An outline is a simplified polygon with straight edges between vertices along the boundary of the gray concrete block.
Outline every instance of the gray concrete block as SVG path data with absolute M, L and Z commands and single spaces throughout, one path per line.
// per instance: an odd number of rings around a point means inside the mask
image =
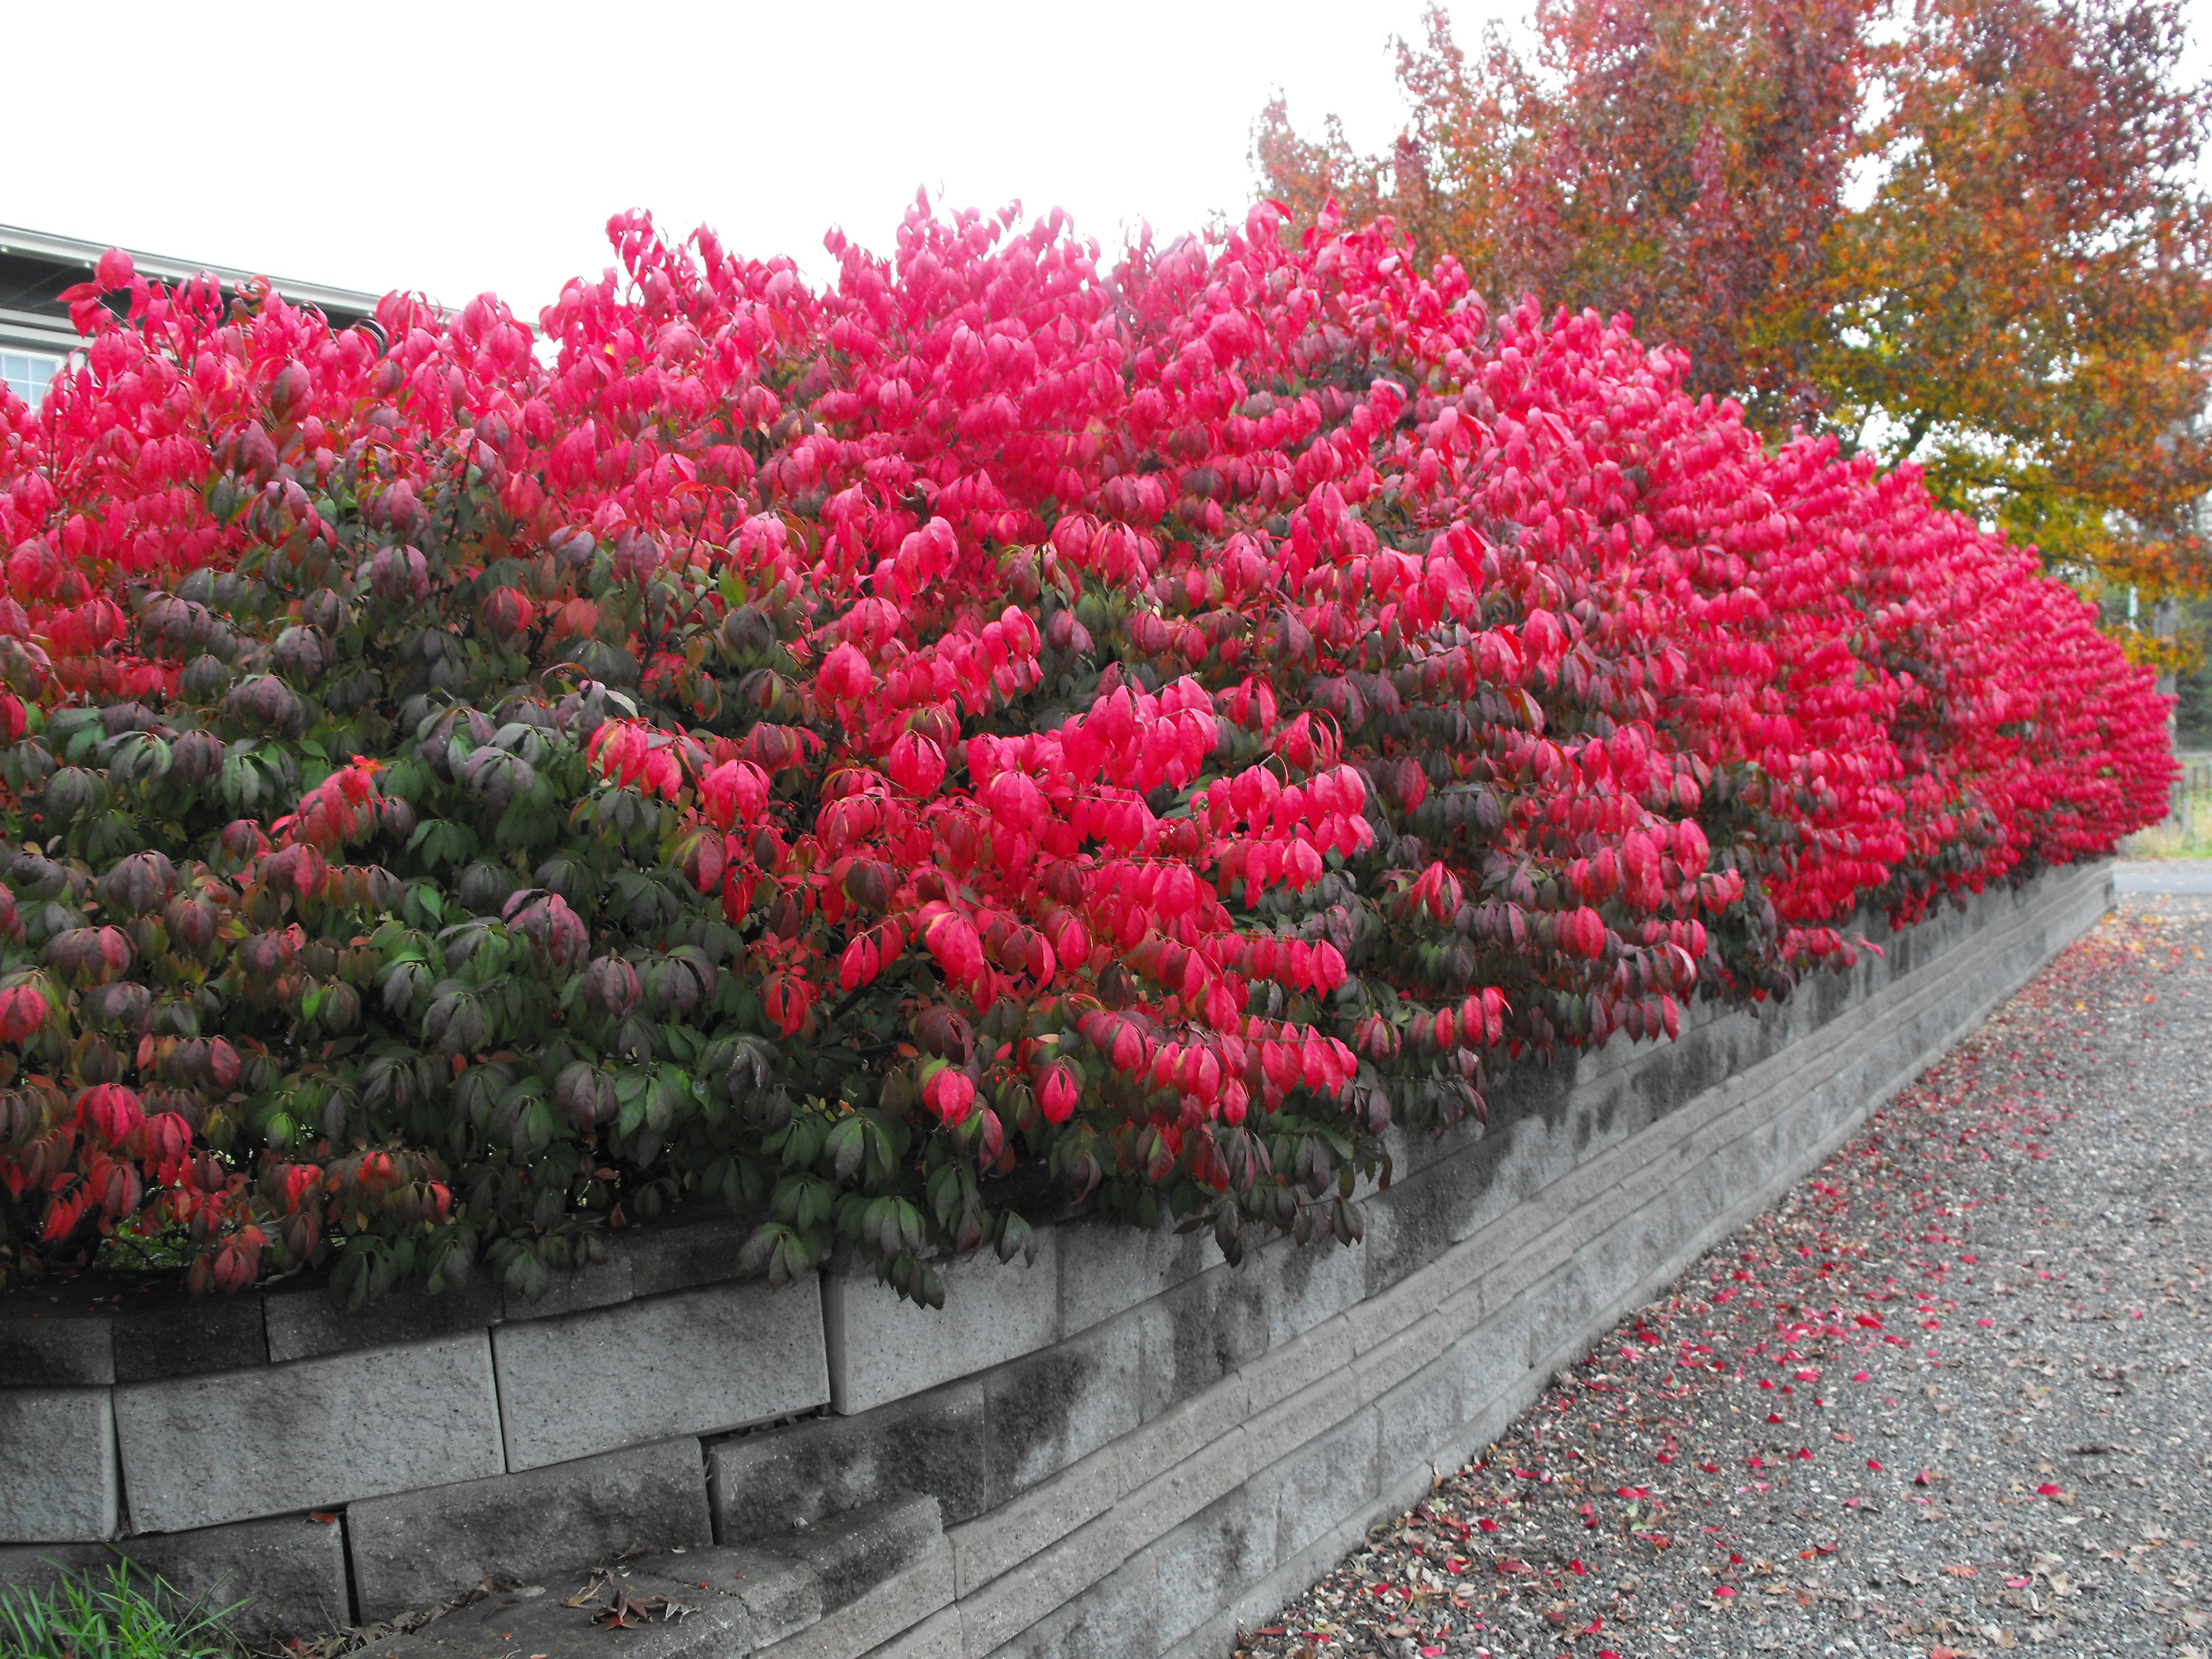
M 755 1224 L 726 1213 L 684 1213 L 623 1235 L 620 1248 L 629 1259 L 633 1294 L 641 1297 L 726 1281 L 738 1277 L 738 1256 Z
M 103 1542 L 0 1545 L 0 1589 L 44 1591 L 71 1573 L 97 1572 L 116 1559 Z
M 823 1617 L 822 1592 L 817 1577 L 805 1563 L 781 1555 L 743 1546 L 649 1559 L 635 1564 L 632 1580 L 642 1589 L 656 1589 L 679 1601 L 688 1601 L 692 1588 L 732 1598 L 738 1606 L 728 1611 L 744 1637 L 755 1647 L 763 1646 L 811 1626 Z
M 103 1580 L 114 1565 L 123 1565 L 149 1589 L 159 1579 L 185 1601 L 218 1610 L 242 1602 L 227 1622 L 248 1641 L 327 1632 L 349 1625 L 343 1542 L 338 1519 L 293 1515 L 180 1533 L 143 1534 L 104 1544 L 0 1547 L 0 1586 L 44 1589 L 59 1580 L 64 1570 Z
M 431 1296 L 410 1285 L 355 1310 L 325 1286 L 309 1285 L 264 1292 L 264 1320 L 270 1360 L 279 1363 L 366 1348 L 382 1347 L 483 1330 L 500 1322 L 501 1299 L 498 1286 L 485 1274 L 476 1275 L 468 1284 Z
M 781 1537 L 797 1525 L 811 1525 L 848 1510 L 924 1492 L 936 1498 L 946 1524 L 966 1521 L 988 1508 L 983 1383 L 969 1380 L 903 1400 L 852 1419 L 820 1416 L 715 1442 L 708 1449 L 709 1488 L 719 1541 L 727 1544 Z
M 1308 1547 L 1243 1591 L 1218 1613 L 1168 1650 L 1163 1659 L 1218 1659 L 1218 1653 L 1235 1645 L 1239 1627 L 1271 1623 L 1278 1611 L 1361 1545 L 1369 1516 L 1379 1518 L 1385 1511 L 1376 1506 L 1328 1530 Z
M 1379 1429 L 1378 1468 L 1382 1482 L 1407 1479 L 1430 1467 L 1437 1453 L 1468 1414 L 1462 1403 L 1462 1368 L 1447 1353 L 1397 1384 L 1376 1401 Z
M 1085 1639 L 1092 1628 L 1084 1608 L 1120 1602 L 1117 1589 L 1093 1589 L 1116 1575 L 1133 1553 L 1239 1486 L 1249 1463 L 1243 1429 L 1229 1422 L 1141 1486 L 1127 1488 L 1111 1509 L 970 1592 L 963 1591 L 962 1607 L 970 1654 L 988 1654 L 1022 1635 L 1015 1651 L 1083 1652 L 1054 1644 Z M 1024 1633 L 1042 1620 L 1037 1649 Z M 1148 1425 L 1138 1436 L 1154 1436 L 1155 1425 Z
M 978 1656 L 995 1653 L 1043 1620 L 1063 1624 L 1079 1615 L 1072 1611 L 1085 1593 L 1109 1577 L 1129 1558 L 1125 1526 L 1109 1511 L 973 1590 L 962 1593 L 960 1603 L 968 1654 Z M 1110 1645 L 1094 1651 L 1113 1652 Z
M 934 1498 L 919 1495 L 840 1516 L 786 1540 L 775 1551 L 801 1563 L 815 1578 L 824 1614 L 853 1602 L 889 1578 L 929 1557 L 941 1556 L 948 1601 L 951 1581 L 951 1554 L 945 1547 L 940 1516 Z
M 1287 1239 L 1271 1243 L 1260 1255 L 1273 1282 L 1269 1304 L 1270 1346 L 1278 1346 L 1357 1304 L 1365 1294 L 1367 1272 L 1364 1245 L 1342 1246 L 1329 1238 L 1304 1248 Z
M 920 1558 L 901 1567 L 815 1624 L 758 1651 L 759 1659 L 857 1659 L 950 1607 L 955 1593 L 951 1548 L 940 1536 Z
M 251 1290 L 236 1294 L 190 1297 L 179 1287 L 129 1294 L 118 1306 L 113 1343 L 115 1381 L 128 1382 L 264 1365 L 268 1360 L 260 1292 Z
M 1441 1243 L 1422 1267 L 1367 1297 L 1344 1316 L 1355 1354 L 1366 1352 L 1435 1312 L 1448 1298 L 1468 1287 L 1474 1253 L 1460 1247 Z
M 903 1300 L 889 1285 L 868 1278 L 830 1273 L 823 1281 L 823 1318 L 828 1340 L 830 1398 L 840 1414 L 855 1413 L 1043 1348 L 1059 1336 L 1057 1231 L 1046 1228 L 1039 1231 L 1040 1252 L 1034 1265 L 1002 1264 L 988 1253 L 939 1266 L 947 1295 L 943 1310 L 929 1310 Z
M 652 1551 L 704 1547 L 714 1542 L 698 1442 L 686 1437 L 531 1470 L 356 1502 L 347 1510 L 346 1530 L 361 1621 L 372 1622 L 433 1605 L 486 1578 L 539 1579 L 556 1571 L 582 1567 L 641 1547 Z
M 1310 1444 L 1352 1417 L 1363 1405 L 1355 1378 L 1341 1370 L 1322 1376 L 1300 1392 L 1250 1416 L 1245 1427 L 1252 1468 L 1263 1468 Z
M 1114 1570 L 1048 1609 L 1036 1620 L 1003 1638 L 994 1638 L 993 1626 L 979 1620 L 963 1602 L 969 1659 L 996 1656 L 1002 1659 L 1096 1659 L 1109 1654 L 1150 1655 L 1158 1650 L 1153 1632 L 1160 1598 L 1156 1565 L 1147 1558 L 1118 1563 Z
M 1108 1510 L 1120 1496 L 1123 1484 L 1117 1445 L 1081 1460 L 984 1515 L 951 1530 L 958 1595 L 967 1595 Z
M 1534 1310 L 1530 1329 L 1530 1361 L 1573 1340 L 1578 1334 L 1588 1332 L 1597 1304 L 1593 1291 L 1591 1269 L 1586 1258 L 1578 1254 L 1524 1293 Z
M 1055 1228 L 1060 1261 L 1060 1333 L 1069 1336 L 1147 1301 L 1220 1265 L 1223 1260 L 1209 1233 L 1179 1234 L 1167 1224 L 1144 1230 L 1101 1218 L 1085 1218 Z
M 1251 1413 L 1261 1413 L 1351 1364 L 1354 1352 L 1352 1329 L 1349 1316 L 1331 1318 L 1291 1340 L 1240 1364 L 1237 1368 Z
M 1242 1429 L 1227 1432 L 1206 1444 L 1190 1457 L 1166 1469 L 1142 1486 L 1127 1491 L 1104 1521 L 1117 1529 L 1117 1545 L 1123 1555 L 1133 1553 L 1235 1489 L 1246 1480 L 1256 1461 L 1250 1436 Z
M 492 1337 L 509 1469 L 520 1471 L 620 1447 L 688 1434 L 713 1434 L 811 1409 L 829 1400 L 818 1291 L 812 1282 L 775 1291 L 763 1283 L 749 1282 L 704 1288 L 551 1318 L 501 1326 Z
M 635 1293 L 631 1256 L 628 1251 L 617 1251 L 605 1259 L 573 1270 L 555 1273 L 544 1294 L 533 1299 L 509 1291 L 502 1294 L 502 1314 L 508 1322 L 550 1319 L 586 1310 L 613 1306 L 631 1300 Z
M 104 1387 L 0 1389 L 0 1541 L 54 1542 L 96 1540 L 106 1538 L 118 1528 L 119 1487 L 111 1391 Z
M 363 1659 L 516 1659 L 538 1653 L 568 1659 L 574 1656 L 618 1653 L 622 1659 L 724 1659 L 750 1654 L 818 1621 L 822 1613 L 812 1576 L 800 1564 L 750 1550 L 708 1549 L 641 1559 L 626 1565 L 590 1604 L 571 1607 L 563 1602 L 586 1583 L 581 1574 L 499 1595 L 445 1615 L 411 1635 L 378 1642 L 359 1650 Z M 592 1627 L 593 1614 L 608 1605 L 614 1587 L 639 1600 L 664 1595 L 692 1609 L 681 1619 L 636 1623 L 618 1633 Z
M 173 1531 L 303 1509 L 325 1509 L 365 1498 L 501 1472 L 499 1421 L 486 1336 L 479 1334 L 245 1370 L 119 1387 L 115 1391 L 115 1426 L 134 1525 L 150 1530 Z
M 956 1605 L 942 1610 L 869 1652 L 864 1659 L 965 1659 L 966 1651 L 964 1631 L 959 1609 Z
M 114 1382 L 112 1333 L 114 1310 L 105 1299 L 97 1302 L 72 1286 L 53 1290 L 41 1285 L 21 1288 L 0 1297 L 0 1387 L 104 1385 Z
M 1143 1304 L 1135 1314 L 1144 1334 L 1145 1376 L 1142 1410 L 1147 1419 L 1217 1384 L 1242 1364 L 1267 1352 L 1270 1345 L 1269 1280 L 1249 1261 L 1243 1267 L 1218 1267 Z
M 1576 1243 L 1571 1218 L 1556 1218 L 1542 1205 L 1531 1205 L 1522 1212 L 1502 1218 L 1487 1241 L 1497 1249 L 1498 1259 L 1482 1276 L 1482 1305 L 1487 1310 L 1503 1306 L 1519 1297 L 1557 1272 L 1569 1258 Z
M 1115 1443 L 1110 1452 L 1121 1473 L 1121 1489 L 1132 1492 L 1218 1440 L 1239 1430 L 1250 1414 L 1249 1401 L 1238 1376 L 1232 1376 L 1148 1419 L 1141 1428 Z
M 996 1505 L 1139 1425 L 1140 1419 L 1142 1368 L 1141 1330 L 1135 1318 L 1125 1315 L 998 1368 L 984 1377 L 988 1425 L 984 1441 L 991 1504 Z
M 1157 1588 L 1152 1638 L 1156 1653 L 1194 1629 L 1250 1583 L 1265 1577 L 1274 1565 L 1276 1516 L 1256 1499 L 1250 1488 L 1242 1484 L 1144 1548 L 1134 1559 L 1147 1560 Z
M 1447 1249 L 1474 1200 L 1465 1160 L 1438 1163 L 1414 1175 L 1395 1180 L 1389 1189 L 1364 1200 L 1367 1228 L 1364 1247 L 1364 1298 L 1371 1300 L 1433 1262 Z
M 1350 1367 L 1358 1395 L 1363 1401 L 1372 1401 L 1448 1352 L 1459 1334 L 1440 1316 L 1421 1320 L 1390 1340 L 1359 1356 Z
M 1304 1444 L 1251 1478 L 1256 1500 L 1272 1501 L 1275 1519 L 1277 1561 L 1288 1559 L 1375 1497 L 1379 1489 L 1379 1415 L 1373 1407 L 1365 1407 L 1327 1433 Z
M 141 1535 L 112 1542 L 108 1547 L 132 1565 L 217 1608 L 244 1601 L 231 1623 L 247 1639 L 325 1634 L 350 1625 L 343 1539 L 338 1519 L 296 1514 L 184 1532 Z

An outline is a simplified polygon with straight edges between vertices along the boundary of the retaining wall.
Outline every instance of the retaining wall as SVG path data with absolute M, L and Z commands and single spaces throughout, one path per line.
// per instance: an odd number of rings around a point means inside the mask
M 1368 1198 L 1369 1236 L 1357 1248 L 1272 1246 L 1231 1269 L 1206 1239 L 1079 1221 L 1042 1230 L 1034 1267 L 954 1266 L 943 1313 L 917 1311 L 872 1279 L 835 1274 L 780 1293 L 732 1278 L 740 1230 L 719 1219 L 645 1231 L 537 1304 L 512 1304 L 488 1287 L 346 1312 L 319 1289 L 279 1290 L 205 1302 L 88 1279 L 0 1298 L 0 1584 L 125 1555 L 190 1589 L 257 1596 L 250 1628 L 290 1631 L 387 1619 L 486 1581 L 526 1581 L 373 1654 L 587 1653 L 608 1642 L 562 1601 L 592 1563 L 620 1558 L 633 1593 L 683 1598 L 690 1616 L 621 1636 L 627 1659 L 684 1653 L 924 1659 L 1225 1654 L 1239 1621 L 1257 1622 L 1499 1432 L 1559 1367 L 1802 1175 L 2109 905 L 2106 866 L 2058 870 L 1899 933 L 1869 928 L 1885 951 L 1759 1012 L 1697 1011 L 1674 1044 L 1609 1047 L 1559 1068 L 1523 1067 L 1494 1094 L 1490 1129 L 1396 1139 L 1391 1188 Z

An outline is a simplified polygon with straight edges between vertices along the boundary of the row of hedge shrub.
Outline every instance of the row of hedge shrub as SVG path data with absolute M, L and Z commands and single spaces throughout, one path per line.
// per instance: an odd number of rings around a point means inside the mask
M 1265 206 L 1234 236 L 1133 251 L 1109 275 L 1062 222 L 913 212 L 889 260 L 833 240 L 836 285 L 617 218 L 617 273 L 569 285 L 533 334 L 488 296 L 448 316 L 399 295 L 344 332 L 267 293 L 149 283 L 117 254 L 71 299 L 88 350 L 36 412 L 0 398 L 5 977 L 0 983 L 0 1258 L 18 1275 L 125 1249 L 187 1259 L 198 1288 L 323 1263 L 360 1294 L 488 1262 L 519 1291 L 692 1193 L 757 1212 L 753 1261 L 786 1280 L 845 1238 L 910 1296 L 939 1300 L 939 1251 L 1024 1249 L 1031 1219 L 1072 1200 L 1208 1226 L 1232 1257 L 1271 1231 L 1356 1237 L 1355 1174 L 1377 1170 L 1383 1127 L 1483 1117 L 1486 1086 L 1514 1056 L 1674 1034 L 1687 1000 L 1768 998 L 1852 947 L 1847 923 L 1868 902 L 1908 919 L 1948 895 L 2090 854 L 2164 811 L 2165 704 L 2028 553 L 1932 507 L 1917 480 L 1806 438 L 1767 453 L 1732 407 L 1686 398 L 1681 360 L 1595 316 L 1491 315 L 1452 262 L 1420 272 L 1387 228 L 1324 225 L 1294 246 Z

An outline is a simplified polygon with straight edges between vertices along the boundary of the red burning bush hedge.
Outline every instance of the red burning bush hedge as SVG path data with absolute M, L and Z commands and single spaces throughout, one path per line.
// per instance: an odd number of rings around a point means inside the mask
M 1593 317 L 1489 316 L 1453 264 L 1422 274 L 1386 230 L 1328 228 L 1292 249 L 1267 209 L 1219 245 L 1138 250 L 1109 277 L 1060 223 L 914 214 L 889 262 L 841 245 L 836 288 L 619 218 L 620 276 L 571 285 L 542 319 L 550 353 L 489 298 L 447 318 L 398 295 L 346 333 L 270 295 L 149 285 L 113 254 L 74 302 L 88 356 L 35 412 L 0 402 L 6 970 L 0 986 L 0 1249 L 16 1273 L 79 1259 L 111 1234 L 182 1252 L 200 1286 L 325 1260 L 363 1293 L 410 1273 L 447 1283 L 482 1258 L 526 1291 L 620 1226 L 696 1191 L 759 1213 L 753 1261 L 787 1279 L 844 1236 L 910 1295 L 937 1299 L 936 1249 L 1023 1249 L 1030 1217 L 1074 1199 L 1209 1225 L 1232 1256 L 1267 1230 L 1356 1236 L 1355 1173 L 1376 1168 L 1382 1127 L 1484 1115 L 1484 1090 L 1513 1056 L 1674 1034 L 1687 999 L 1767 997 L 1849 946 L 1838 929 L 1867 901 L 1908 918 L 1948 894 L 2092 853 L 2163 811 L 2164 705 L 2032 560 L 1823 441 L 1765 453 L 1733 410 L 1684 398 L 1681 362 Z

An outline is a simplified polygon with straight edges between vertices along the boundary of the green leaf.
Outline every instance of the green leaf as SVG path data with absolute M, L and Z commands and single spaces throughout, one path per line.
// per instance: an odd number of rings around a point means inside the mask
M 829 1133 L 824 1149 L 831 1158 L 836 1176 L 841 1181 L 849 1181 L 861 1168 L 867 1156 L 866 1126 L 863 1120 L 856 1116 L 841 1121 Z

